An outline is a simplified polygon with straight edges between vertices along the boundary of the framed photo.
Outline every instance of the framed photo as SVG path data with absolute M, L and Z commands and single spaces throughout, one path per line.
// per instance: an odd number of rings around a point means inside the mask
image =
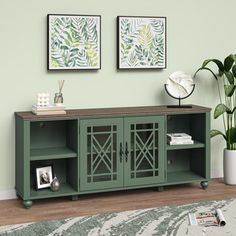
M 101 16 L 97 15 L 75 15 L 53 14 L 48 14 L 47 18 L 48 32 L 48 51 L 47 55 L 48 59 L 48 70 L 71 70 L 94 69 L 96 70 L 101 69 Z
M 166 17 L 157 17 L 125 16 L 117 16 L 117 23 L 118 41 L 117 49 L 118 53 L 117 54 L 117 69 L 162 69 L 166 68 Z
M 50 186 L 53 179 L 53 172 L 51 164 L 50 166 L 48 166 L 36 168 L 36 188 L 37 190 L 40 189 L 51 187 Z

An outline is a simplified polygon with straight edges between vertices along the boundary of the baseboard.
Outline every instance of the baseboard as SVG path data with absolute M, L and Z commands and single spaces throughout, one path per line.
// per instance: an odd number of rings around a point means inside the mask
M 13 189 L 9 190 L 0 190 L 0 200 L 15 199 L 17 198 L 16 193 L 17 192 Z

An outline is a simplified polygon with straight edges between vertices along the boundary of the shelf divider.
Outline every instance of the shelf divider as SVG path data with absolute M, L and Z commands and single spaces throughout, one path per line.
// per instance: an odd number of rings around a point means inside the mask
M 55 192 L 51 191 L 51 189 L 49 188 L 37 190 L 32 187 L 31 186 L 30 195 L 30 199 L 38 199 L 47 198 L 56 197 L 67 196 L 79 194 L 78 193 L 70 184 L 66 183 L 62 183 L 61 182 L 59 191 Z
M 170 184 L 186 183 L 196 181 L 200 181 L 205 179 L 205 178 L 192 171 L 188 170 L 190 171 L 181 171 L 167 172 L 167 183 Z
M 45 148 L 31 149 L 30 152 L 30 160 L 33 161 L 41 160 L 56 159 L 70 158 L 74 158 L 77 157 L 77 153 L 67 147 L 53 147 L 51 148 Z
M 205 146 L 205 144 L 198 141 L 194 141 L 194 143 L 192 144 L 187 144 L 183 145 L 185 144 L 181 145 L 183 144 L 179 145 L 170 145 L 168 143 L 166 149 L 169 150 L 174 150 L 187 149 L 202 148 L 206 147 Z

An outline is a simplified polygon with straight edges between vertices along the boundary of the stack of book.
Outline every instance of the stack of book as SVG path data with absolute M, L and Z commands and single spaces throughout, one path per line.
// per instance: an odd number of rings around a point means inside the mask
M 192 136 L 188 135 L 190 134 L 182 133 L 167 133 L 167 141 L 169 145 L 181 145 L 192 144 L 195 142 L 192 140 Z
M 66 114 L 65 108 L 66 107 L 62 105 L 62 106 L 51 105 L 45 106 L 41 106 L 33 105 L 32 108 L 32 113 L 34 113 L 36 115 L 57 115 Z

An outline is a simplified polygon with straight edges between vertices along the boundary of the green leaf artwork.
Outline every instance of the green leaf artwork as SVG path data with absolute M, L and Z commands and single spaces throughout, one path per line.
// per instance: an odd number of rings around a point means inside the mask
M 69 15 L 48 15 L 48 70 L 73 69 L 100 69 L 100 22 L 101 16 L 91 16 Z
M 118 16 L 118 33 L 119 31 L 118 40 L 118 48 L 119 52 L 118 63 L 118 69 L 151 68 L 157 68 L 161 69 L 166 67 L 166 17 L 130 17 Z

